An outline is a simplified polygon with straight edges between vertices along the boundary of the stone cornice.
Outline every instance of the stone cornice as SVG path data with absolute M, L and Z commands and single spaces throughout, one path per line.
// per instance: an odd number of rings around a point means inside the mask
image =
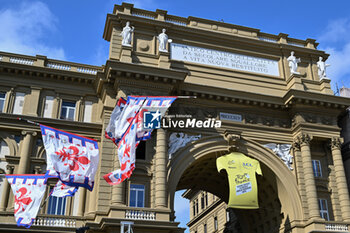
M 188 73 L 187 72 L 170 69 L 166 69 L 153 66 L 150 66 L 132 63 L 128 63 L 112 60 L 107 60 L 106 66 L 106 70 L 105 74 L 107 78 L 111 77 L 113 75 L 130 77 L 134 77 L 138 79 L 150 80 L 149 79 L 156 81 L 166 82 L 170 81 L 171 83 L 183 81 L 186 77 Z
M 16 118 L 21 117 L 25 119 L 36 122 L 46 125 L 50 125 L 52 127 L 64 130 L 92 138 L 99 139 L 101 135 L 102 125 L 100 124 L 82 122 L 74 121 L 70 121 L 57 119 L 36 117 L 20 115 L 10 114 L 4 113 L 0 113 L 0 129 L 25 131 L 30 131 L 40 133 L 40 127 L 27 123 L 23 121 L 20 121 Z
M 28 76 L 35 78 L 42 78 L 55 80 L 60 81 L 74 82 L 78 83 L 89 84 L 93 84 L 95 81 L 95 75 L 81 73 L 63 70 L 49 69 L 51 68 L 44 67 L 30 66 L 21 64 L 2 62 L 0 60 L 0 73 L 17 75 Z

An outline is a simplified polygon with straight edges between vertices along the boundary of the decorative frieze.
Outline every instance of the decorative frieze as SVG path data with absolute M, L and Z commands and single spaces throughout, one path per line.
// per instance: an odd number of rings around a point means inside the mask
M 169 159 L 171 159 L 174 154 L 175 154 L 177 150 L 184 147 L 190 142 L 197 140 L 201 138 L 201 135 L 188 135 L 184 133 L 172 133 L 169 138 L 169 147 L 168 151 Z
M 293 170 L 292 163 L 293 165 L 293 157 L 290 153 L 290 148 L 291 150 L 292 145 L 288 144 L 284 144 L 268 143 L 270 144 L 265 144 L 264 147 L 266 147 L 272 150 L 286 165 L 290 170 Z

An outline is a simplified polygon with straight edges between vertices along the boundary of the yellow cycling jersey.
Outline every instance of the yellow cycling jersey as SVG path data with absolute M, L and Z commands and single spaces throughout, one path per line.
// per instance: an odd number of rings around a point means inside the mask
M 237 152 L 234 152 L 227 155 L 219 157 L 216 161 L 217 168 L 219 173 L 223 169 L 225 169 L 228 175 L 229 185 L 229 192 L 230 190 L 228 207 L 234 208 L 249 209 L 255 209 L 259 208 L 258 202 L 257 185 L 256 177 L 255 173 L 262 175 L 260 166 L 259 161 L 248 157 L 241 153 Z

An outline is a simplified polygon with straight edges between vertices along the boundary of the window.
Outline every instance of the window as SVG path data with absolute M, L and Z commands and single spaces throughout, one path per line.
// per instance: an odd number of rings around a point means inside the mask
M 195 216 L 196 215 L 195 202 L 194 200 L 193 205 L 193 216 Z
M 313 170 L 315 178 L 316 177 L 322 177 L 322 173 L 321 164 L 320 160 L 312 160 Z
M 216 215 L 214 218 L 214 230 L 217 231 L 218 229 L 218 220 Z
M 4 112 L 5 102 L 6 97 L 6 93 L 4 93 L 0 92 L 0 113 L 3 112 Z
M 201 209 L 204 209 L 205 207 L 205 206 L 204 203 L 205 205 L 204 198 L 204 194 L 202 194 L 201 199 Z
M 25 93 L 23 93 L 17 92 L 15 98 L 14 106 L 13 110 L 13 114 L 22 114 L 23 110 L 24 101 Z
M 329 216 L 328 209 L 327 200 L 325 199 L 318 199 L 319 202 L 320 216 L 326 220 L 329 221 Z
M 14 139 L 16 142 L 18 146 L 21 140 L 22 140 L 22 136 L 20 135 L 15 135 L 14 138 Z
M 75 102 L 63 101 L 62 102 L 61 114 L 60 119 L 70 120 L 74 120 L 75 118 L 75 112 L 76 104 Z
M 208 206 L 208 194 L 206 191 L 204 195 L 206 196 L 204 196 L 205 202 L 205 206 Z
M 140 159 L 145 160 L 146 158 L 146 142 L 144 141 L 140 141 L 140 142 L 136 150 L 136 159 Z
M 130 199 L 129 206 L 132 207 L 144 207 L 145 190 L 145 186 L 144 185 L 132 184 L 130 186 Z
M 4 158 L 6 155 L 10 155 L 10 151 L 8 146 L 6 142 L 0 139 L 0 158 Z
M 91 122 L 92 112 L 92 102 L 90 101 L 85 101 L 84 116 L 84 120 L 82 121 L 87 122 Z
M 45 104 L 44 109 L 43 117 L 47 118 L 51 118 L 52 116 L 53 107 L 54 97 L 52 96 L 46 96 L 45 100 Z
M 204 233 L 207 233 L 207 224 L 204 224 Z
M 198 200 L 196 198 L 196 212 L 198 215 L 199 211 L 198 204 Z
M 65 214 L 66 206 L 66 197 L 60 197 L 50 196 L 49 198 L 48 205 L 47 214 L 56 215 L 63 215 Z M 52 189 L 51 187 L 50 192 L 51 194 Z

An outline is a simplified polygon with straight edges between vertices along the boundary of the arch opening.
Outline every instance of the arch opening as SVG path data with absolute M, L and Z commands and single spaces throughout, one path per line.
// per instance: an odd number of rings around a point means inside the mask
M 235 143 L 241 152 L 259 161 L 261 165 L 263 176 L 257 176 L 258 187 L 259 209 L 255 210 L 248 210 L 234 209 L 231 211 L 235 220 L 236 231 L 249 232 L 278 232 L 283 228 L 290 228 L 290 221 L 302 218 L 302 214 L 301 202 L 294 175 L 289 170 L 272 152 L 253 140 L 241 139 Z M 169 165 L 169 171 L 168 175 L 169 185 L 169 199 L 171 208 L 173 209 L 173 194 L 176 190 L 189 189 L 195 191 L 206 191 L 211 193 L 218 197 L 226 203 L 228 202 L 229 194 L 228 180 L 225 172 L 218 173 L 216 167 L 216 158 L 227 153 L 227 141 L 221 136 L 216 136 L 203 138 L 183 148 L 175 154 Z

